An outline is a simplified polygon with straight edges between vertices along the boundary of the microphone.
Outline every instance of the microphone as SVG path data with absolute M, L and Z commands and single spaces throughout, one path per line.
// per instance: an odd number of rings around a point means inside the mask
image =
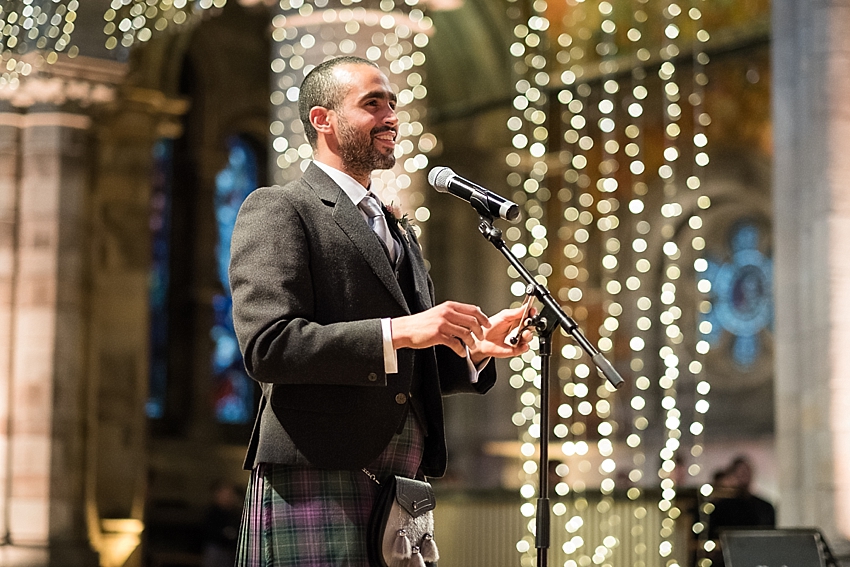
M 470 203 L 480 214 L 492 217 L 496 217 L 513 222 L 519 219 L 520 213 L 518 205 L 474 183 L 459 176 L 450 168 L 438 166 L 430 170 L 427 181 L 439 192 L 451 194 Z

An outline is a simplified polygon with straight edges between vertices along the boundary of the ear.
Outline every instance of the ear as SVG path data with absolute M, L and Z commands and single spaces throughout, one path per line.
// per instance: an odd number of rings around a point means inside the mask
M 328 134 L 332 131 L 331 116 L 332 111 L 320 106 L 315 106 L 310 109 L 309 116 L 310 123 L 318 134 Z

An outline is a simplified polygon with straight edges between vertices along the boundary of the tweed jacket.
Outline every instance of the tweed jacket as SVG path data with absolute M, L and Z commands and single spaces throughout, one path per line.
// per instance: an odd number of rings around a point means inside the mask
M 234 325 L 248 374 L 261 384 L 262 395 L 245 462 L 246 469 L 262 462 L 297 464 L 306 461 L 319 468 L 358 469 L 375 460 L 401 426 L 409 410 L 414 370 L 422 378 L 420 389 L 428 433 L 421 472 L 429 476 L 442 476 L 447 464 L 441 395 L 463 391 L 485 393 L 496 381 L 493 362 L 480 373 L 478 383 L 470 383 L 467 361 L 446 347 L 397 350 L 399 373 L 385 374 L 380 318 L 405 316 L 434 306 L 433 286 L 425 268 L 420 248 L 412 231 L 402 232 L 390 222 L 405 251 L 415 290 L 406 300 L 383 246 L 348 196 L 318 167 L 310 163 L 301 179 L 282 186 L 259 188 L 249 195 L 239 211 L 232 239 L 230 273 Z

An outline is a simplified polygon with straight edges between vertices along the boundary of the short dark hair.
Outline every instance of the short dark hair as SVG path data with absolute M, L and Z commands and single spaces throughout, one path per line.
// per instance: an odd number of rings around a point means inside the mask
M 317 147 L 318 134 L 311 124 L 309 115 L 312 108 L 318 106 L 330 109 L 336 109 L 341 103 L 346 94 L 339 83 L 333 76 L 333 69 L 338 66 L 347 64 L 358 65 L 367 65 L 378 68 L 375 63 L 357 56 L 343 56 L 325 61 L 314 68 L 308 73 L 301 85 L 298 103 L 299 113 L 305 132 L 306 137 L 313 148 Z

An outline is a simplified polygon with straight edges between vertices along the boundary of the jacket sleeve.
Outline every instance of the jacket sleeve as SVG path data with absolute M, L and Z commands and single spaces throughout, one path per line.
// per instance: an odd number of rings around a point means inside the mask
M 479 373 L 477 382 L 471 382 L 468 359 L 460 357 L 448 347 L 439 344 L 435 349 L 442 393 L 446 395 L 461 393 L 475 393 L 484 394 L 494 386 L 497 379 L 495 359 L 491 359 Z
M 242 205 L 233 232 L 229 273 L 233 304 L 233 321 L 248 374 L 262 383 L 369 386 L 387 385 L 383 365 L 380 319 L 316 323 L 315 308 L 314 286 L 307 229 L 301 216 L 280 188 L 260 188 L 253 192 Z

